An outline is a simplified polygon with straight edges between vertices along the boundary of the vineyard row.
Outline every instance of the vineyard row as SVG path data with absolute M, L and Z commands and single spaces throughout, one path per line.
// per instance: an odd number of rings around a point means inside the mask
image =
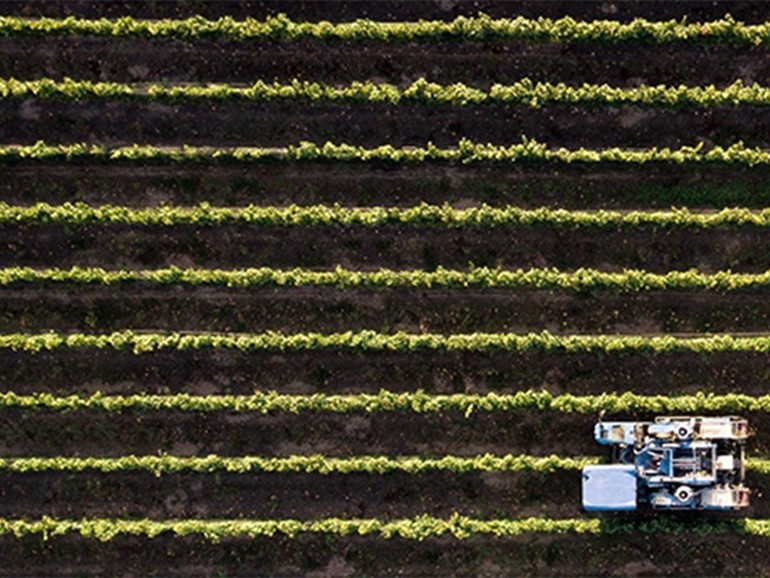
M 422 515 L 415 518 L 391 520 L 330 518 L 304 521 L 293 519 L 272 519 L 262 520 L 240 519 L 217 520 L 199 519 L 170 519 L 166 520 L 93 518 L 71 519 L 59 519 L 44 517 L 40 520 L 0 519 L 0 535 L 12 535 L 19 538 L 29 535 L 40 535 L 45 539 L 63 535 L 76 534 L 106 542 L 120 536 L 137 536 L 153 538 L 167 532 L 177 537 L 197 535 L 214 542 L 229 538 L 252 538 L 278 536 L 296 537 L 308 533 L 345 537 L 371 535 L 387 539 L 396 537 L 411 540 L 418 540 L 445 535 L 463 539 L 480 534 L 500 537 L 527 534 L 596 534 L 641 533 L 708 534 L 735 533 L 770 537 L 770 520 L 745 518 L 733 518 L 722 521 L 680 521 L 669 518 L 660 518 L 642 522 L 592 518 L 555 519 L 542 517 L 517 519 L 495 519 L 483 520 L 455 514 L 446 519 Z
M 733 393 L 721 395 L 700 392 L 694 395 L 673 396 L 608 393 L 582 396 L 569 394 L 554 395 L 546 391 L 523 391 L 510 394 L 428 394 L 421 390 L 405 393 L 398 393 L 382 390 L 375 394 L 362 393 L 348 394 L 282 394 L 274 391 L 254 393 L 250 395 L 194 395 L 185 393 L 168 395 L 141 394 L 127 395 L 106 395 L 99 393 L 88 396 L 72 395 L 62 396 L 46 393 L 22 395 L 11 392 L 0 393 L 0 409 L 14 408 L 68 412 L 79 410 L 93 410 L 111 412 L 133 411 L 232 412 L 255 413 L 285 412 L 290 413 L 317 412 L 350 413 L 410 412 L 414 413 L 461 412 L 468 418 L 474 411 L 549 411 L 580 414 L 653 412 L 658 413 L 727 412 L 765 412 L 770 410 L 770 395 L 756 396 Z
M 672 271 L 660 274 L 639 270 L 627 270 L 617 273 L 582 268 L 571 272 L 549 269 L 508 270 L 472 267 L 468 271 L 439 268 L 432 271 L 381 269 L 377 271 L 358 271 L 338 267 L 333 270 L 321 271 L 301 268 L 277 269 L 267 267 L 229 270 L 213 269 L 187 269 L 174 267 L 150 270 L 107 270 L 102 268 L 38 269 L 26 267 L 15 267 L 0 269 L 0 287 L 22 284 L 52 283 L 108 286 L 132 283 L 159 285 L 199 286 L 206 285 L 234 288 L 279 287 L 385 288 L 486 289 L 506 289 L 529 288 L 533 289 L 568 290 L 580 292 L 609 291 L 626 293 L 667 290 L 698 290 L 721 291 L 770 289 L 770 271 L 756 274 L 727 271 L 703 273 L 696 270 Z
M 694 146 L 684 146 L 677 149 L 664 148 L 632 149 L 613 148 L 599 149 L 579 148 L 575 149 L 553 148 L 523 136 L 521 142 L 510 146 L 478 143 L 462 138 L 454 148 L 440 148 L 430 143 L 423 147 L 397 147 L 387 144 L 373 148 L 328 142 L 321 145 L 307 141 L 281 148 L 240 147 L 232 148 L 219 148 L 185 145 L 181 147 L 138 145 L 115 147 L 83 143 L 50 145 L 40 140 L 33 145 L 8 145 L 0 147 L 0 162 L 18 161 L 74 161 L 104 163 L 118 162 L 123 163 L 242 164 L 293 161 L 417 163 L 431 162 L 468 164 L 473 163 L 503 163 L 534 162 L 642 165 L 652 163 L 685 164 L 719 164 L 751 166 L 770 163 L 770 150 L 748 147 L 739 141 L 726 148 L 715 146 L 706 150 L 702 142 Z
M 62 19 L 48 18 L 31 19 L 12 16 L 0 17 L 0 36 L 45 36 L 74 35 L 151 38 L 172 38 L 189 41 L 208 39 L 236 41 L 253 40 L 288 40 L 309 39 L 355 41 L 381 41 L 398 43 L 420 41 L 485 41 L 496 40 L 563 43 L 592 42 L 614 43 L 623 42 L 668 43 L 723 43 L 741 45 L 760 45 L 770 39 L 770 23 L 751 25 L 736 21 L 729 16 L 710 22 L 663 21 L 656 22 L 638 18 L 628 23 L 600 20 L 584 22 L 568 17 L 558 19 L 517 17 L 512 19 L 494 19 L 484 14 L 473 17 L 458 17 L 451 21 L 382 22 L 361 19 L 345 23 L 317 22 L 294 22 L 284 15 L 280 14 L 261 21 L 250 19 L 238 21 L 231 17 L 209 20 L 198 16 L 186 19 L 141 20 L 126 16 L 116 20 L 100 19 L 93 20 L 71 17 Z
M 309 351 L 323 349 L 366 351 L 399 351 L 403 352 L 427 350 L 438 351 L 518 352 L 539 351 L 565 353 L 612 353 L 635 352 L 654 354 L 685 352 L 704 354 L 723 352 L 741 352 L 764 353 L 770 352 L 770 336 L 738 336 L 719 334 L 698 337 L 610 335 L 554 335 L 548 332 L 521 334 L 506 333 L 438 334 L 412 334 L 403 332 L 384 334 L 369 330 L 339 333 L 309 333 L 288 334 L 273 332 L 249 334 L 193 333 L 139 333 L 129 330 L 104 334 L 62 333 L 50 332 L 37 334 L 19 333 L 0 334 L 0 348 L 32 353 L 62 349 L 86 348 L 130 351 L 137 355 L 161 350 L 190 350 L 229 349 L 241 351 Z
M 250 86 L 235 86 L 227 84 L 187 85 L 149 84 L 135 85 L 123 83 L 65 79 L 61 81 L 46 78 L 33 80 L 0 79 L 0 98 L 27 98 L 73 100 L 110 99 L 135 102 L 188 103 L 215 101 L 243 101 L 260 103 L 281 100 L 320 102 L 410 104 L 442 104 L 458 106 L 486 104 L 522 104 L 533 107 L 549 104 L 592 105 L 696 106 L 700 107 L 723 106 L 770 106 L 770 88 L 758 84 L 744 85 L 740 79 L 722 89 L 714 86 L 644 86 L 624 88 L 586 83 L 580 86 L 535 82 L 525 78 L 511 85 L 493 84 L 487 91 L 460 83 L 445 86 L 419 79 L 404 89 L 389 83 L 356 82 L 340 87 L 314 82 L 295 80 L 288 84 L 258 81 Z
M 190 456 L 151 455 L 143 456 L 133 455 L 109 458 L 91 457 L 36 457 L 0 458 L 0 471 L 25 473 L 50 471 L 71 472 L 98 471 L 104 473 L 131 471 L 149 471 L 158 476 L 183 472 L 208 473 L 212 472 L 245 473 L 269 472 L 274 473 L 311 473 L 328 474 L 405 472 L 411 474 L 435 471 L 462 473 L 476 471 L 531 471 L 547 473 L 559 470 L 578 470 L 586 465 L 600 463 L 601 459 L 594 457 L 569 458 L 553 455 L 545 457 L 525 455 L 512 455 L 498 456 L 486 454 L 471 457 L 445 456 L 438 458 L 411 456 L 392 457 L 378 456 L 333 457 L 321 455 L 295 455 L 287 457 L 268 457 L 252 456 L 232 457 L 209 455 L 204 457 Z
M 147 208 L 105 205 L 96 207 L 81 203 L 54 205 L 40 202 L 30 206 L 14 206 L 0 201 L 0 224 L 61 224 L 72 225 L 107 224 L 165 226 L 193 225 L 208 226 L 233 225 L 252 225 L 280 227 L 293 226 L 355 226 L 376 227 L 385 225 L 440 226 L 455 228 L 511 227 L 524 226 L 556 226 L 579 228 L 612 228 L 646 226 L 665 228 L 685 228 L 704 229 L 728 226 L 770 227 L 770 209 L 727 208 L 714 212 L 694 212 L 682 207 L 664 211 L 581 211 L 548 208 L 526 209 L 511 206 L 493 207 L 485 204 L 475 208 L 457 209 L 447 204 L 437 205 L 422 204 L 412 207 L 351 207 L 315 205 L 278 207 L 270 206 L 214 207 L 206 203 L 196 206 L 158 206 Z
M 468 457 L 447 455 L 439 458 L 412 456 L 389 457 L 376 456 L 335 457 L 320 455 L 295 455 L 287 457 L 266 457 L 252 456 L 230 457 L 210 455 L 204 457 L 190 456 L 151 455 L 143 456 L 132 455 L 108 458 L 92 457 L 34 457 L 0 458 L 0 471 L 24 473 L 31 472 L 74 472 L 97 471 L 103 473 L 134 471 L 149 471 L 157 476 L 181 473 L 211 473 L 215 472 L 238 473 L 307 473 L 330 474 L 364 473 L 381 474 L 396 472 L 415 474 L 437 471 L 459 473 L 492 471 L 497 472 L 509 472 L 528 471 L 544 473 L 567 470 L 579 470 L 588 465 L 603 463 L 602 459 L 594 456 L 574 457 L 515 455 L 498 456 L 487 454 Z M 762 474 L 770 474 L 770 459 L 749 458 L 745 465 L 747 469 Z

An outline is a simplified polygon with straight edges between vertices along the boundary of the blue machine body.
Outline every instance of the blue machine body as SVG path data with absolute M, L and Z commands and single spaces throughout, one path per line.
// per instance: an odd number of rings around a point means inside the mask
M 586 466 L 583 470 L 583 507 L 589 511 L 631 511 L 637 509 L 637 485 L 636 468 L 632 465 L 617 464 L 605 466 Z

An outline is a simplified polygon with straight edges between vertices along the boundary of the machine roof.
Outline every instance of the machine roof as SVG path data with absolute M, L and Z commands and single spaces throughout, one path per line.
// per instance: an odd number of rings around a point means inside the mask
M 615 465 L 601 465 L 587 466 L 583 469 L 582 482 L 583 504 L 584 509 L 588 511 L 628 511 L 637 509 L 637 480 L 635 466 L 623 464 Z

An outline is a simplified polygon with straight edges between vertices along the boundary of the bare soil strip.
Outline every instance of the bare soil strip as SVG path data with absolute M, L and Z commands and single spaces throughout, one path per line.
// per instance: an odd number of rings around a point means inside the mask
M 81 473 L 76 476 L 59 472 L 7 475 L 0 476 L 4 491 L 0 504 L 0 516 L 11 518 L 48 516 L 62 518 L 100 517 L 199 518 L 283 518 L 306 519 L 333 517 L 354 518 L 380 517 L 385 518 L 413 517 L 424 513 L 439 517 L 450 517 L 455 511 L 472 517 L 493 518 L 504 512 L 510 517 L 524 517 L 543 514 L 555 517 L 580 517 L 579 472 L 560 472 L 545 475 L 525 472 L 496 472 L 461 474 L 436 473 L 412 475 L 398 473 L 325 475 L 317 474 L 184 474 L 156 477 L 152 474 L 131 472 L 116 474 Z
M 469 43 L 465 42 L 436 42 L 429 44 L 394 44 L 304 40 L 289 42 L 266 41 L 240 42 L 197 40 L 192 43 L 177 40 L 81 37 L 15 38 L 0 38 L 0 76 L 23 79 L 68 77 L 84 80 L 198 82 L 253 82 L 258 79 L 287 81 L 296 78 L 336 83 L 370 79 L 380 82 L 410 83 L 421 77 L 440 83 L 464 82 L 473 85 L 489 86 L 494 83 L 512 83 L 527 77 L 534 81 L 574 83 L 588 82 L 621 86 L 668 84 L 729 84 L 738 79 L 767 85 L 770 77 L 770 62 L 761 58 L 764 49 L 726 46 L 684 45 L 605 44 L 593 43 L 567 45 L 512 42 Z
M 77 265 L 137 269 L 169 266 L 209 268 L 268 267 L 284 268 L 297 267 L 328 269 L 338 265 L 352 269 L 432 269 L 440 265 L 449 268 L 463 268 L 469 265 L 508 268 L 554 268 L 572 270 L 582 267 L 613 271 L 629 268 L 659 273 L 694 268 L 706 273 L 728 269 L 738 272 L 763 272 L 770 268 L 770 253 L 766 252 L 767 233 L 764 229 L 748 227 L 705 230 L 638 228 L 620 229 L 598 228 L 536 227 L 453 229 L 438 227 L 411 227 L 390 225 L 373 228 L 320 226 L 316 227 L 269 228 L 238 226 L 197 227 L 193 226 L 154 227 L 117 225 L 73 227 L 54 225 L 5 225 L 0 228 L 0 245 L 10 249 L 0 254 L 0 266 L 69 267 Z
M 591 431 L 596 416 L 557 413 L 515 412 L 475 412 L 469 417 L 451 413 L 418 415 L 413 413 L 337 414 L 309 412 L 294 414 L 261 415 L 220 413 L 204 414 L 172 412 L 126 412 L 119 414 L 89 411 L 60 414 L 49 412 L 6 410 L 0 418 L 1 452 L 8 456 L 46 456 L 67 455 L 76 446 L 80 455 L 116 456 L 128 454 L 185 453 L 231 455 L 282 455 L 323 453 L 328 455 L 391 454 L 475 455 L 481 453 L 523 453 L 537 455 L 586 455 L 596 451 L 597 447 L 591 436 L 575 436 L 576 431 Z
M 705 355 L 686 353 L 655 355 L 635 353 L 609 355 L 536 353 L 519 354 L 462 352 L 366 353 L 329 351 L 240 353 L 235 351 L 165 352 L 135 355 L 131 352 L 72 350 L 33 354 L 1 350 L 0 361 L 4 370 L 1 389 L 21 394 L 48 391 L 59 395 L 74 394 L 88 395 L 99 391 L 112 394 L 151 393 L 248 394 L 256 390 L 275 390 L 285 393 L 335 393 L 376 392 L 384 388 L 393 391 L 412 391 L 422 389 L 430 393 L 461 393 L 516 392 L 530 389 L 584 395 L 629 391 L 649 395 L 685 395 L 703 391 L 717 394 L 738 393 L 765 395 L 770 387 L 770 374 L 766 354 L 724 353 Z
M 10 576 L 27 573 L 61 574 L 63 570 L 73 573 L 100 574 L 105 568 L 118 569 L 125 574 L 156 575 L 160 567 L 164 576 L 187 576 L 205 574 L 250 575 L 256 569 L 269 575 L 295 575 L 315 573 L 319 575 L 396 575 L 459 575 L 490 576 L 551 575 L 569 577 L 585 576 L 586 567 L 603 573 L 616 572 L 621 576 L 637 572 L 655 576 L 678 575 L 708 575 L 719 568 L 728 576 L 766 576 L 766 538 L 740 535 L 624 535 L 577 536 L 568 534 L 549 536 L 530 535 L 511 538 L 479 537 L 461 541 L 448 537 L 430 538 L 420 542 L 394 538 L 305 536 L 293 539 L 283 537 L 229 540 L 215 545 L 198 537 L 180 538 L 160 536 L 151 540 L 121 536 L 106 544 L 78 536 L 51 537 L 45 542 L 36 536 L 23 538 L 3 537 L 0 543 L 9 560 L 0 570 L 0 574 Z
M 142 104 L 99 100 L 78 102 L 27 100 L 0 100 L 0 142 L 35 143 L 43 133 L 51 143 L 98 142 L 114 145 L 183 143 L 189 145 L 282 147 L 288 143 L 333 141 L 371 147 L 387 144 L 395 146 L 423 146 L 429 141 L 440 147 L 453 147 L 462 138 L 502 145 L 520 142 L 522 134 L 554 147 L 631 148 L 666 147 L 677 148 L 702 141 L 726 147 L 741 139 L 748 146 L 767 147 L 770 142 L 765 126 L 770 125 L 770 107 L 679 108 L 615 107 L 555 105 L 533 108 L 528 106 L 486 105 L 471 108 L 442 105 L 415 105 L 308 103 L 296 102 L 254 103 Z
M 43 284 L 0 289 L 4 312 L 0 317 L 0 332 L 8 333 L 41 330 L 110 332 L 125 329 L 160 331 L 262 332 L 272 330 L 290 333 L 309 331 L 329 333 L 370 329 L 388 333 L 403 331 L 411 333 L 538 332 L 546 329 L 553 334 L 623 334 L 765 332 L 770 324 L 770 301 L 766 292 L 669 291 L 616 294 L 609 292 L 582 293 L 526 289 L 452 290 L 405 289 L 266 288 L 236 289 L 209 287 L 149 287 L 135 284 L 101 287 Z
M 719 0 L 706 3 L 699 0 L 680 0 L 675 3 L 655 4 L 645 1 L 632 0 L 612 4 L 583 0 L 574 0 L 564 3 L 527 0 L 516 2 L 515 6 L 508 0 L 479 0 L 472 3 L 431 1 L 415 2 L 408 0 L 340 0 L 328 5 L 317 3 L 296 4 L 279 0 L 226 2 L 219 0 L 199 0 L 192 4 L 184 2 L 170 2 L 140 3 L 124 0 L 81 0 L 76 3 L 65 0 L 50 0 L 44 3 L 27 0 L 6 0 L 0 4 L 0 14 L 14 15 L 59 17 L 74 16 L 92 18 L 116 18 L 129 15 L 139 19 L 184 18 L 198 15 L 211 19 L 228 16 L 238 19 L 250 18 L 261 19 L 281 12 L 298 21 L 347 21 L 362 18 L 385 21 L 418 20 L 451 20 L 461 15 L 473 17 L 482 12 L 494 18 L 507 18 L 515 16 L 562 18 L 567 15 L 579 20 L 611 19 L 627 22 L 635 18 L 645 18 L 655 20 L 681 19 L 684 15 L 692 22 L 703 22 L 722 18 L 727 10 L 735 19 L 748 23 L 763 23 L 767 13 L 755 2 L 740 0 Z
M 340 204 L 348 206 L 413 206 L 422 202 L 466 206 L 483 203 L 495 206 L 511 205 L 528 208 L 547 206 L 575 209 L 668 209 L 672 206 L 715 208 L 738 206 L 762 208 L 770 204 L 770 167 L 737 168 L 712 166 L 593 166 L 526 164 L 501 167 L 421 165 L 413 167 L 376 164 L 313 163 L 305 164 L 288 163 L 237 167 L 112 166 L 80 164 L 12 164 L 4 165 L 0 193 L 8 204 L 28 205 L 37 202 L 61 203 L 80 201 L 95 205 L 107 203 L 137 207 L 165 204 L 194 205 L 205 201 L 215 206 Z

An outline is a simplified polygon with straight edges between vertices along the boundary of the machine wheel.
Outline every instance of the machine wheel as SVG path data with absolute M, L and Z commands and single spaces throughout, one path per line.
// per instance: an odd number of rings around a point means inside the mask
M 676 431 L 677 436 L 680 440 L 684 440 L 690 437 L 691 433 L 690 427 L 682 425 L 684 426 L 679 426 Z
M 692 498 L 694 493 L 692 489 L 688 486 L 680 486 L 675 490 L 674 494 L 677 499 L 681 502 L 688 502 Z

